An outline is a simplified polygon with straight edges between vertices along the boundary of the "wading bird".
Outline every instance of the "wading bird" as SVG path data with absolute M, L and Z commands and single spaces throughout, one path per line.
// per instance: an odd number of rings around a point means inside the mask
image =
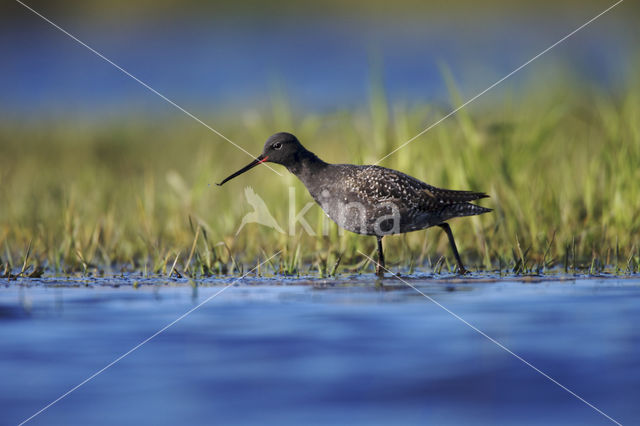
M 445 231 L 458 266 L 459 274 L 467 273 L 460 258 L 451 229 L 446 221 L 456 217 L 478 215 L 492 210 L 469 202 L 487 197 L 486 193 L 440 189 L 398 171 L 374 165 L 329 164 L 323 161 L 303 146 L 293 134 L 282 132 L 270 136 L 264 145 L 263 152 L 253 162 L 224 179 L 218 186 L 264 162 L 269 162 L 283 165 L 303 183 L 313 198 L 330 218 L 341 227 L 354 233 L 376 236 L 378 257 L 375 273 L 382 277 L 385 267 L 382 240 L 383 236 L 421 230 L 437 225 Z

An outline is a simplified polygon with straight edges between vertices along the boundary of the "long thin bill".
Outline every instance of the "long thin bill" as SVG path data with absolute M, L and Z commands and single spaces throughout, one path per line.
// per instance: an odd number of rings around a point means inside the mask
M 243 168 L 234 173 L 226 178 L 221 182 L 216 185 L 221 186 L 228 181 L 236 177 L 258 165 L 268 160 L 268 156 L 264 157 L 260 155 L 252 162 Z

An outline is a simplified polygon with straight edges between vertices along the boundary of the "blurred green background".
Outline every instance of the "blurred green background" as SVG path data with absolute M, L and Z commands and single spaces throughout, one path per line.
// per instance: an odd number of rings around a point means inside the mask
M 373 163 L 612 4 L 598 1 L 514 2 L 344 2 L 53 2 L 33 1 L 28 4 L 257 156 L 267 136 L 278 131 L 294 132 L 308 148 L 329 162 Z M 293 237 L 253 223 L 235 235 L 244 215 L 253 210 L 244 197 L 244 187 L 252 186 L 284 229 L 288 226 L 289 186 L 295 187 L 297 211 L 311 200 L 303 186 L 285 172 L 281 178 L 263 166 L 220 188 L 212 184 L 247 163 L 248 156 L 87 50 L 15 1 L 2 4 L 0 92 L 0 257 L 3 267 L 42 266 L 52 271 L 115 271 L 123 268 L 168 274 L 174 262 L 183 274 L 235 273 L 283 248 L 284 258 L 266 268 L 273 272 L 329 274 L 336 271 L 363 271 L 370 267 L 356 251 L 373 252 L 375 239 L 331 230 L 328 236 L 308 236 L 300 226 Z M 464 259 L 477 269 L 497 269 L 526 273 L 554 269 L 621 272 L 637 270 L 639 261 L 640 201 L 640 80 L 637 76 L 638 4 L 626 1 L 382 163 L 440 187 L 486 191 L 492 196 L 482 204 L 495 209 L 491 214 L 451 222 Z M 393 268 L 446 270 L 450 262 L 446 237 L 437 229 L 384 239 L 387 257 Z M 323 215 L 316 205 L 304 216 L 320 233 Z

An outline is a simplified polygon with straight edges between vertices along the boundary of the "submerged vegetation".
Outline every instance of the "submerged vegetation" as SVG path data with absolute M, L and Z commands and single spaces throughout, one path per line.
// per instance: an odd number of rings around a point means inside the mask
M 339 232 L 333 222 L 323 236 L 324 216 L 316 205 L 303 216 L 318 235 L 312 237 L 297 223 L 294 236 L 251 222 L 236 235 L 244 215 L 253 210 L 244 197 L 248 185 L 263 199 L 282 230 L 289 230 L 290 208 L 296 214 L 311 200 L 302 184 L 276 165 L 282 177 L 262 166 L 219 189 L 213 184 L 248 161 L 248 156 L 195 122 L 171 110 L 163 117 L 131 114 L 127 119 L 94 120 L 67 118 L 26 121 L 3 121 L 0 127 L 0 276 L 38 276 L 44 272 L 96 274 L 135 270 L 142 273 L 192 277 L 244 273 L 280 250 L 282 254 L 260 266 L 256 272 L 264 274 L 324 274 L 370 271 L 373 267 L 359 252 L 374 254 L 375 238 Z M 492 214 L 450 221 L 461 253 L 470 270 L 498 270 L 502 273 L 535 274 L 549 271 L 638 273 L 640 252 L 640 81 L 630 81 L 619 95 L 581 86 L 568 80 L 545 88 L 521 89 L 516 93 L 479 101 L 454 115 L 380 163 L 441 187 L 485 191 L 492 196 L 482 204 L 495 210 Z M 450 81 L 451 105 L 388 103 L 382 90 L 374 89 L 368 108 L 309 114 L 294 112 L 284 97 L 276 97 L 271 107 L 250 112 L 208 114 L 199 116 L 250 152 L 258 155 L 267 136 L 277 131 L 290 131 L 319 156 L 329 162 L 373 163 L 461 104 L 463 97 Z M 386 255 L 391 269 L 406 272 L 417 270 L 446 271 L 454 267 L 445 235 L 438 228 L 384 239 Z M 290 193 L 296 205 L 290 206 Z

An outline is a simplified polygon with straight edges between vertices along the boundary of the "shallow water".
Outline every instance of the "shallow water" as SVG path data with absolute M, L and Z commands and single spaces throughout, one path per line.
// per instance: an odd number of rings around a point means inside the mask
M 32 420 L 32 424 L 80 424 L 293 423 L 444 424 L 606 424 L 606 418 L 407 285 L 391 278 L 379 286 L 369 276 L 334 280 L 249 280 L 235 284 Z M 640 415 L 640 277 L 625 279 L 588 279 L 569 277 L 520 282 L 514 279 L 459 281 L 415 276 L 406 278 L 416 288 L 621 423 L 634 423 Z M 5 285 L 0 290 L 0 424 L 17 424 L 174 320 L 221 290 L 233 280 L 209 281 L 195 288 L 184 282 L 145 281 L 133 289 L 133 278 L 63 281 L 51 278 Z

